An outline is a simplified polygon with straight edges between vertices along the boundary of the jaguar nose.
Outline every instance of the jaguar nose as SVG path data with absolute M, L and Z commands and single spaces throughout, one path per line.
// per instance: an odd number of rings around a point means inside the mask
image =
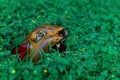
M 60 27 L 56 27 L 57 31 L 60 31 L 64 29 L 65 28 L 58 26 Z

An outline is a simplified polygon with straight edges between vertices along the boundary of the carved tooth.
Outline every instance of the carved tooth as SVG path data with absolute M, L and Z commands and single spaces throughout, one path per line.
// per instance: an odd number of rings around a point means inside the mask
M 66 40 L 64 39 L 60 41 L 62 42 L 60 43 L 62 43 Z
M 58 47 L 56 48 L 60 48 L 60 43 L 59 43 L 55 45 Z

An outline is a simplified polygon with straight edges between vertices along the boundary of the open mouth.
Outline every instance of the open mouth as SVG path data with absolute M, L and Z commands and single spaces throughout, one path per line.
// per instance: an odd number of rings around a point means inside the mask
M 63 29 L 64 30 L 59 31 L 58 34 L 61 38 L 62 36 L 62 40 L 61 40 L 56 44 L 52 47 L 54 49 L 59 51 L 60 52 L 64 52 L 66 50 L 66 46 L 64 42 L 67 35 L 67 31 Z
M 64 52 L 66 49 L 66 44 L 65 46 L 64 42 L 60 42 L 58 43 L 52 47 L 54 49 L 59 51 L 60 52 Z

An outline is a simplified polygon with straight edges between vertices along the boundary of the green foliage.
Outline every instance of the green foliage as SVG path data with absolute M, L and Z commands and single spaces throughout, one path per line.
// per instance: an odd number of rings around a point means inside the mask
M 0 0 L 0 80 L 36 80 L 115 80 L 119 80 L 120 74 L 120 38 L 120 14 L 119 16 L 120 11 L 119 0 L 63 0 L 50 0 L 52 1 L 46 0 Z M 60 25 L 64 27 L 68 32 L 68 37 L 66 41 L 67 48 L 66 52 L 64 52 L 66 56 L 63 56 L 56 51 L 50 54 L 43 54 L 44 58 L 42 58 L 39 62 L 39 64 L 35 65 L 30 61 L 26 62 L 20 62 L 15 58 L 11 57 L 11 51 L 15 46 L 19 45 L 29 32 L 33 30 L 33 29 L 42 24 L 47 24 Z

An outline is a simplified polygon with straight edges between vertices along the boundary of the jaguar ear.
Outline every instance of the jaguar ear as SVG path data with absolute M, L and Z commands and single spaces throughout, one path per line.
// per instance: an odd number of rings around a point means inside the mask
M 19 56 L 19 58 L 23 59 L 25 55 L 26 55 L 28 50 L 29 42 L 26 42 L 18 46 L 18 48 L 15 47 L 14 49 L 13 47 L 12 54 L 18 54 Z

